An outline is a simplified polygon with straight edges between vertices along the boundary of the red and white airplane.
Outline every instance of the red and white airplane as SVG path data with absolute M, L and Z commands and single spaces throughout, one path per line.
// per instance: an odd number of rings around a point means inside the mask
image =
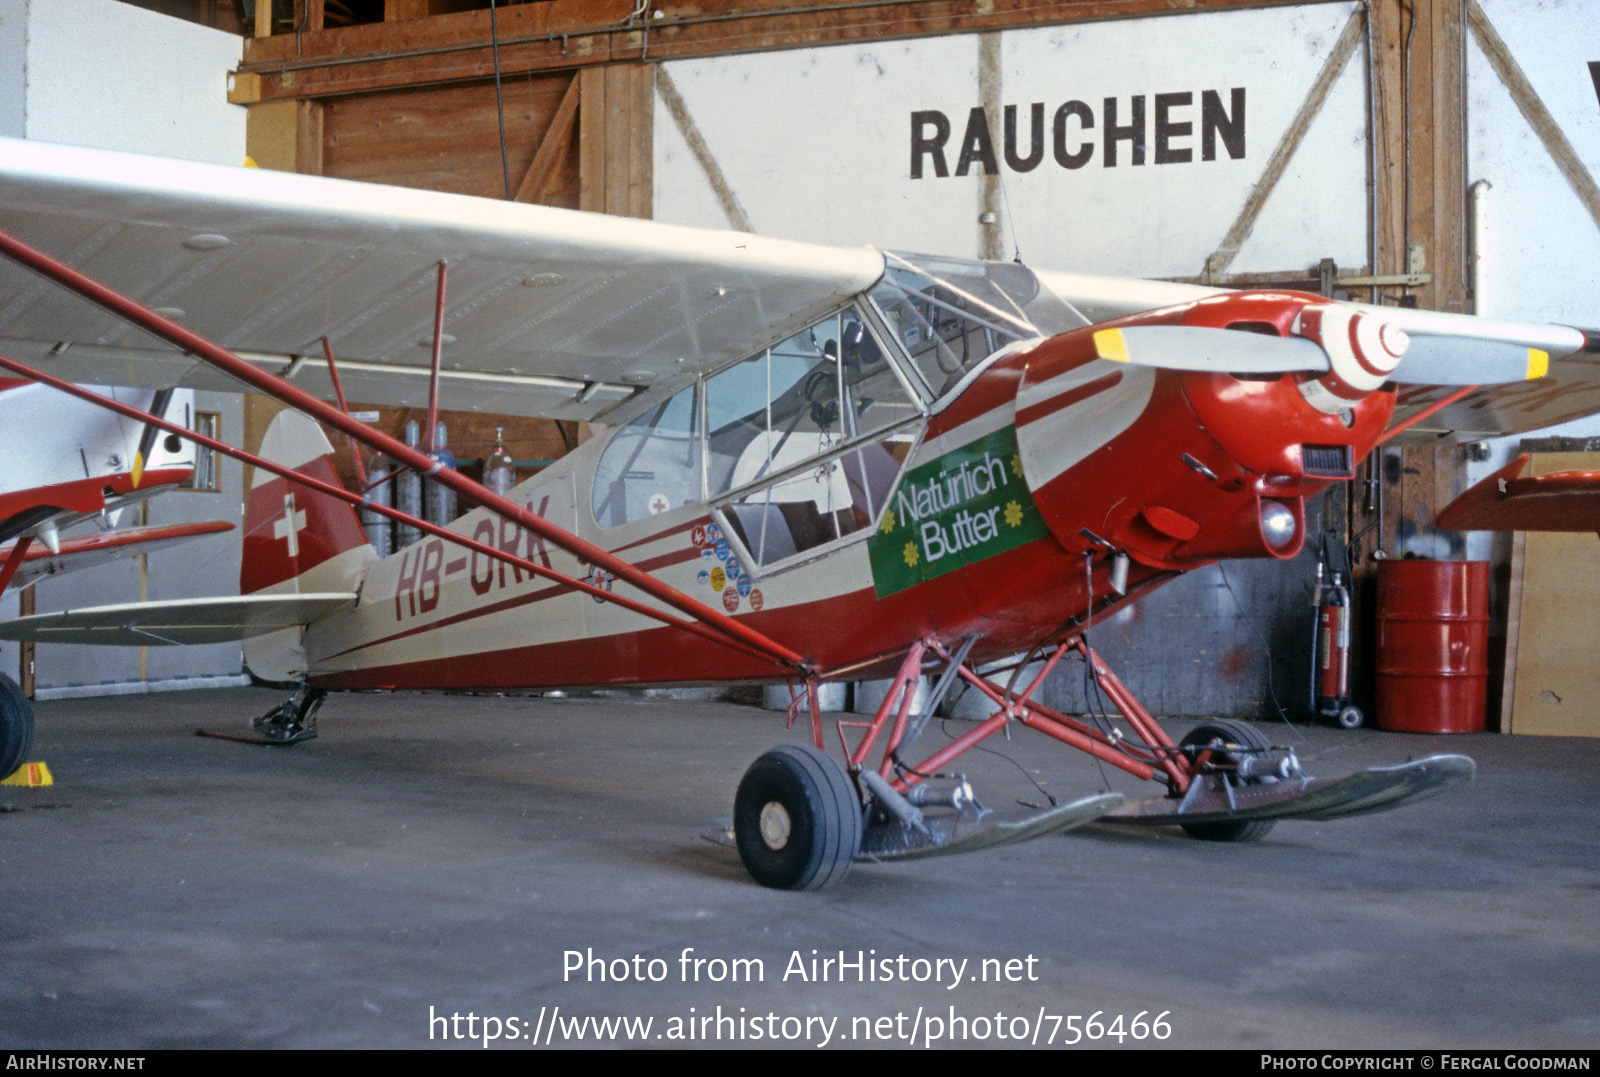
M 124 509 L 189 481 L 194 471 L 194 448 L 172 433 L 161 437 L 154 427 L 22 379 L 0 379 L 0 429 L 8 434 L 0 454 L 0 591 L 27 588 L 44 578 L 166 548 L 205 534 L 231 530 L 234 524 L 222 521 L 127 527 L 112 526 Z M 30 722 L 0 723 L 0 775 L 10 774 L 26 757 L 32 742 Z M 102 390 L 131 408 L 161 416 L 182 410 L 172 390 Z M 0 711 L 24 711 L 27 705 L 15 683 L 6 678 L 0 681 Z
M 147 529 L 110 530 L 111 517 L 128 506 L 190 480 L 193 472 L 194 449 L 173 434 L 158 438 L 155 429 L 22 379 L 0 379 L 0 428 L 8 433 L 0 479 L 0 556 L 0 592 L 13 582 L 22 587 L 46 575 L 99 562 L 130 546 L 173 535 L 164 530 L 156 537 Z M 166 415 L 173 394 L 131 390 L 102 390 L 141 410 Z M 60 532 L 90 520 L 101 521 L 104 533 L 73 539 L 62 539 Z
M 1230 557 L 1291 558 L 1304 542 L 1304 503 L 1402 426 L 1501 432 L 1600 409 L 1592 333 L 1354 305 L 1293 293 L 1228 293 L 1037 271 L 1018 265 L 844 249 L 306 177 L 216 168 L 24 143 L 0 143 L 0 254 L 0 368 L 68 390 L 72 380 L 255 388 L 291 405 L 268 427 L 249 496 L 240 598 L 51 613 L 0 626 L 3 637 L 114 643 L 245 638 L 246 663 L 257 675 L 302 686 L 296 697 L 256 722 L 274 740 L 307 737 L 325 692 L 789 681 L 802 689 L 790 718 L 809 708 L 814 747 L 779 747 L 753 764 L 736 793 L 734 835 L 747 868 L 765 885 L 803 889 L 835 882 L 856 858 L 893 859 L 1011 842 L 1104 816 L 1170 824 L 1218 841 L 1258 839 L 1278 818 L 1329 818 L 1397 806 L 1471 775 L 1471 760 L 1447 755 L 1335 779 L 1315 779 L 1249 724 L 1212 721 L 1174 744 L 1084 642 L 1091 624 L 1184 571 Z M 369 547 L 353 512 L 364 496 L 338 487 L 319 421 L 424 472 L 430 458 L 373 432 L 321 399 L 342 382 L 351 397 L 596 421 L 604 433 L 502 498 L 448 470 L 433 475 L 477 507 L 388 557 Z M 1158 794 L 1134 804 L 1107 792 L 1019 819 L 983 811 L 964 782 L 942 776 L 954 757 L 1018 722 L 1155 783 Z M 872 719 L 836 722 L 844 765 L 827 756 L 817 684 L 887 675 L 895 686 Z M 1084 660 L 1121 717 L 1063 715 L 1032 698 L 1043 676 L 1071 654 Z M 993 701 L 993 715 L 937 751 L 915 749 L 934 706 L 957 678 Z M 930 670 L 940 679 L 919 707 L 915 687 Z M 978 672 L 1013 655 L 1012 673 Z M 1413 387 L 1399 417 L 1396 385 Z M 119 335 L 124 320 L 150 336 Z

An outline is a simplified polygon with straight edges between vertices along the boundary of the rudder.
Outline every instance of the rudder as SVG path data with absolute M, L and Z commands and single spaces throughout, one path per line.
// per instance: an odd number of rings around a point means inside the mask
M 255 472 L 247 501 L 239 593 L 352 590 L 365 563 L 376 556 L 351 505 L 258 468 Z M 341 485 L 332 461 L 332 447 L 316 422 L 295 411 L 285 410 L 273 417 L 262 440 L 259 455 L 306 476 L 337 486 Z

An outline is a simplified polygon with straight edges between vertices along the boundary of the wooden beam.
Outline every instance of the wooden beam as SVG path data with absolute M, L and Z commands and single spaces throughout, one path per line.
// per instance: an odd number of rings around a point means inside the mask
M 607 167 L 605 137 L 606 98 L 607 84 L 604 67 L 586 67 L 579 71 L 580 92 L 579 125 L 579 173 L 580 187 L 579 210 L 605 213 L 605 180 Z
M 634 0 L 547 0 L 504 7 L 498 13 L 502 75 L 628 62 L 654 61 L 833 44 L 955 34 L 1090 20 L 1117 19 L 1208 10 L 1288 6 L 1295 0 L 1122 0 L 863 0 L 855 3 L 806 7 L 789 0 L 662 0 L 652 6 L 649 23 L 631 22 Z M 418 58 L 427 57 L 425 82 L 438 83 L 489 77 L 493 72 L 488 9 L 406 21 L 369 24 L 248 41 L 242 71 L 261 75 L 261 98 L 320 97 L 420 84 Z
M 34 698 L 36 687 L 36 645 L 31 641 L 20 643 L 19 654 L 19 684 L 24 694 L 29 698 Z M 37 594 L 33 587 L 28 587 L 19 593 L 19 616 L 30 616 L 36 613 Z
M 246 115 L 246 152 L 259 168 L 290 172 L 298 171 L 299 142 L 298 121 L 300 110 L 308 103 L 286 100 L 259 103 L 248 107 Z
M 1341 34 L 1297 112 L 1268 161 L 1258 182 L 1253 186 L 1238 215 L 1215 252 L 1208 257 L 1202 272 L 1202 281 L 1215 282 L 1224 275 L 1251 232 L 1267 200 L 1279 181 L 1313 121 L 1320 112 L 1329 93 L 1362 40 L 1365 24 L 1362 9 L 1357 9 L 1351 13 Z
M 429 15 L 428 0 L 384 0 L 384 22 L 396 22 L 423 19 Z
M 303 174 L 318 175 L 323 174 L 324 118 L 324 108 L 320 102 L 309 100 L 297 101 L 295 170 Z
M 1520 111 L 1596 224 L 1600 227 L 1600 188 L 1523 72 L 1475 0 L 1467 0 L 1467 15 L 1472 34 Z M 1591 65 L 1591 73 L 1596 79 L 1597 93 L 1600 93 L 1600 73 Z
M 747 214 L 721 169 L 665 67 L 656 64 L 655 85 L 664 106 L 707 179 L 731 227 L 737 231 L 748 232 L 755 231 Z
M 556 165 L 569 148 L 571 135 L 579 101 L 580 79 L 574 75 L 536 151 L 533 160 L 514 194 L 514 201 L 536 203 L 541 201 L 545 193 L 547 183 Z

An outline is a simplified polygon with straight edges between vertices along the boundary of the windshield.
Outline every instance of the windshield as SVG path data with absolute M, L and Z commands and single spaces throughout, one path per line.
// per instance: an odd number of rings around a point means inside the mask
M 1063 332 L 1090 324 L 1085 317 L 1041 286 L 1033 272 L 1018 263 L 994 263 L 917 255 L 886 255 L 886 276 L 870 293 L 874 303 L 936 398 L 944 394 L 988 356 L 1014 341 Z

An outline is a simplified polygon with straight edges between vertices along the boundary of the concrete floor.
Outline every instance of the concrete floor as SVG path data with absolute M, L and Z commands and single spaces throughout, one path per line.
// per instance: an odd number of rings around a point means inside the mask
M 965 1017 L 962 1045 L 1000 1045 L 1000 1033 L 1063 1043 L 1098 1010 L 1100 1022 L 1165 1016 L 1168 1048 L 1600 1047 L 1600 831 L 1600 742 L 1477 735 L 1444 738 L 1313 729 L 1301 749 L 1321 774 L 1446 750 L 1478 758 L 1475 783 L 1399 812 L 1328 823 L 1283 823 L 1257 845 L 1213 845 L 1168 832 L 1096 827 L 1007 849 L 892 866 L 860 866 L 834 891 L 798 894 L 765 891 L 748 881 L 734 851 L 699 836 L 728 813 L 739 774 L 758 753 L 787 739 L 780 715 L 725 704 L 407 696 L 334 696 L 322 712 L 322 738 L 284 751 L 195 737 L 198 726 L 236 732 L 280 697 L 257 689 L 39 703 L 39 751 L 56 775 L 51 789 L 0 789 L 0 1048 L 464 1046 L 445 1033 L 550 1034 L 555 1045 L 579 1045 L 565 1022 L 586 1016 L 653 1017 L 647 1043 L 718 1033 L 748 1047 L 797 1032 L 796 1045 L 861 1044 L 869 1028 L 897 1045 Z M 1087 759 L 1020 732 L 1000 756 L 969 755 L 964 764 L 991 806 L 1039 798 L 1021 766 L 1062 797 L 1095 791 L 1102 779 Z M 968 961 L 964 983 L 805 982 L 785 969 L 821 955 Z M 762 982 L 684 982 L 681 954 L 763 962 Z M 564 975 L 567 950 L 613 960 L 627 982 Z M 1015 960 L 1020 982 L 974 982 L 982 959 Z M 633 957 L 659 958 L 663 982 L 633 981 Z

